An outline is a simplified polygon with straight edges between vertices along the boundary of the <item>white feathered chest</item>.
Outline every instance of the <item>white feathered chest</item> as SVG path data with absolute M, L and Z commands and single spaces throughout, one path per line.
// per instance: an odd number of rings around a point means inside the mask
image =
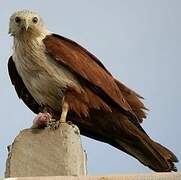
M 17 40 L 15 39 L 14 43 L 14 47 L 13 60 L 15 63 L 18 72 L 27 88 L 36 101 L 41 105 L 48 105 L 59 111 L 61 109 L 63 94 L 68 85 L 79 86 L 78 82 L 71 72 L 69 71 L 63 66 L 59 64 L 45 53 L 45 47 L 42 41 L 43 37 L 38 39 L 31 40 L 29 39 Z

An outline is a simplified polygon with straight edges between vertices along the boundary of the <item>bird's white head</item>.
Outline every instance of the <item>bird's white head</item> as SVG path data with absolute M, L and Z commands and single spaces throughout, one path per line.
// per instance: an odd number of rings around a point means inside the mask
M 18 11 L 13 14 L 10 18 L 9 29 L 9 34 L 17 38 L 19 38 L 25 35 L 29 36 L 29 39 L 32 35 L 33 37 L 37 37 L 39 36 L 43 33 L 49 32 L 48 31 L 40 16 L 35 12 L 34 12 L 27 10 L 21 10 L 23 11 Z

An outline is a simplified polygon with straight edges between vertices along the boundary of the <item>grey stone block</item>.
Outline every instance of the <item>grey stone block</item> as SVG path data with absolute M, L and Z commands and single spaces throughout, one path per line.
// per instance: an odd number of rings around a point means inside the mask
M 9 153 L 8 158 L 6 164 L 6 168 L 5 177 L 22 177 L 45 176 L 75 176 L 86 175 L 86 156 L 81 144 L 80 135 L 79 129 L 74 125 L 69 125 L 65 123 L 62 123 L 59 129 L 55 130 L 48 129 L 26 129 L 20 132 L 20 133 L 15 139 L 13 143 L 9 148 Z

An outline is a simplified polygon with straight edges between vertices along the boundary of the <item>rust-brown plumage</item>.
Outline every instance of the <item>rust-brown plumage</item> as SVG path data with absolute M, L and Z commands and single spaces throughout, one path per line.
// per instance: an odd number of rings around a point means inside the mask
M 97 58 L 86 51 L 80 46 L 76 43 L 72 41 L 61 36 L 56 35 L 52 36 L 50 35 L 45 38 L 44 41 L 47 51 L 47 53 L 51 55 L 54 59 L 66 66 L 72 71 L 75 73 L 84 80 L 85 80 L 93 86 L 99 89 L 97 90 L 95 88 L 94 92 L 97 93 L 96 91 L 100 91 L 106 95 L 111 99 L 123 109 L 123 110 L 132 112 L 130 107 L 129 105 L 125 100 L 123 96 L 121 91 L 119 89 L 110 73 L 109 73 L 102 64 L 100 69 L 100 63 Z
M 133 156 L 145 165 L 156 171 L 177 171 L 173 163 L 178 161 L 176 157 L 171 151 L 150 139 L 140 125 L 140 124 L 146 116 L 144 110 L 146 110 L 144 105 L 140 100 L 141 96 L 131 90 L 114 78 L 97 58 L 75 42 L 61 36 L 53 34 L 46 36 L 43 40 L 46 49 L 45 53 L 56 61 L 57 65 L 60 64 L 67 68 L 71 72 L 72 72 L 82 87 L 71 86 L 67 87 L 64 92 L 65 101 L 69 104 L 69 110 L 67 119 L 74 123 L 80 128 L 80 132 L 84 135 L 110 144 L 119 149 Z M 15 65 L 11 56 L 8 65 L 10 78 L 16 90 L 18 95 L 33 112 L 38 113 L 44 108 L 39 104 L 27 89 L 21 77 L 18 73 Z M 45 106 L 48 107 L 49 111 L 54 117 L 58 119 L 61 113 L 54 110 L 53 108 L 46 104 Z

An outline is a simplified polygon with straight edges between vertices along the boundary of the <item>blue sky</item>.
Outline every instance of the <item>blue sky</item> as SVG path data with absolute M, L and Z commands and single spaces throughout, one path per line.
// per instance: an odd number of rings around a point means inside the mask
M 142 125 L 144 128 L 153 139 L 168 147 L 181 159 L 181 142 L 179 138 L 181 137 L 180 123 L 181 119 L 179 115 L 181 98 L 180 91 L 181 93 L 181 48 L 181 10 L 181 1 L 177 0 L 116 0 L 112 1 L 96 0 L 67 0 L 41 1 L 36 0 L 26 1 L 21 0 L 7 1 L 3 0 L 0 7 L 1 13 L 0 20 L 1 24 L 0 33 L 0 80 L 1 84 L 0 89 L 0 112 L 1 116 L 0 137 L 0 176 L 4 176 L 5 161 L 7 157 L 7 152 L 6 147 L 10 144 L 21 129 L 30 127 L 33 119 L 35 115 L 18 99 L 14 89 L 10 82 L 7 71 L 7 66 L 8 58 L 12 52 L 12 39 L 8 34 L 8 25 L 10 15 L 15 11 L 25 9 L 37 11 L 42 17 L 51 31 L 70 38 L 78 42 L 101 59 L 101 60 L 114 76 L 145 97 L 145 104 L 149 108 L 148 117 Z M 92 140 L 88 138 L 82 137 L 83 144 L 88 154 L 88 170 L 90 175 L 144 172 L 150 172 L 150 170 L 142 165 L 136 160 L 122 152 L 108 145 Z M 181 170 L 181 164 L 177 163 L 178 170 Z

